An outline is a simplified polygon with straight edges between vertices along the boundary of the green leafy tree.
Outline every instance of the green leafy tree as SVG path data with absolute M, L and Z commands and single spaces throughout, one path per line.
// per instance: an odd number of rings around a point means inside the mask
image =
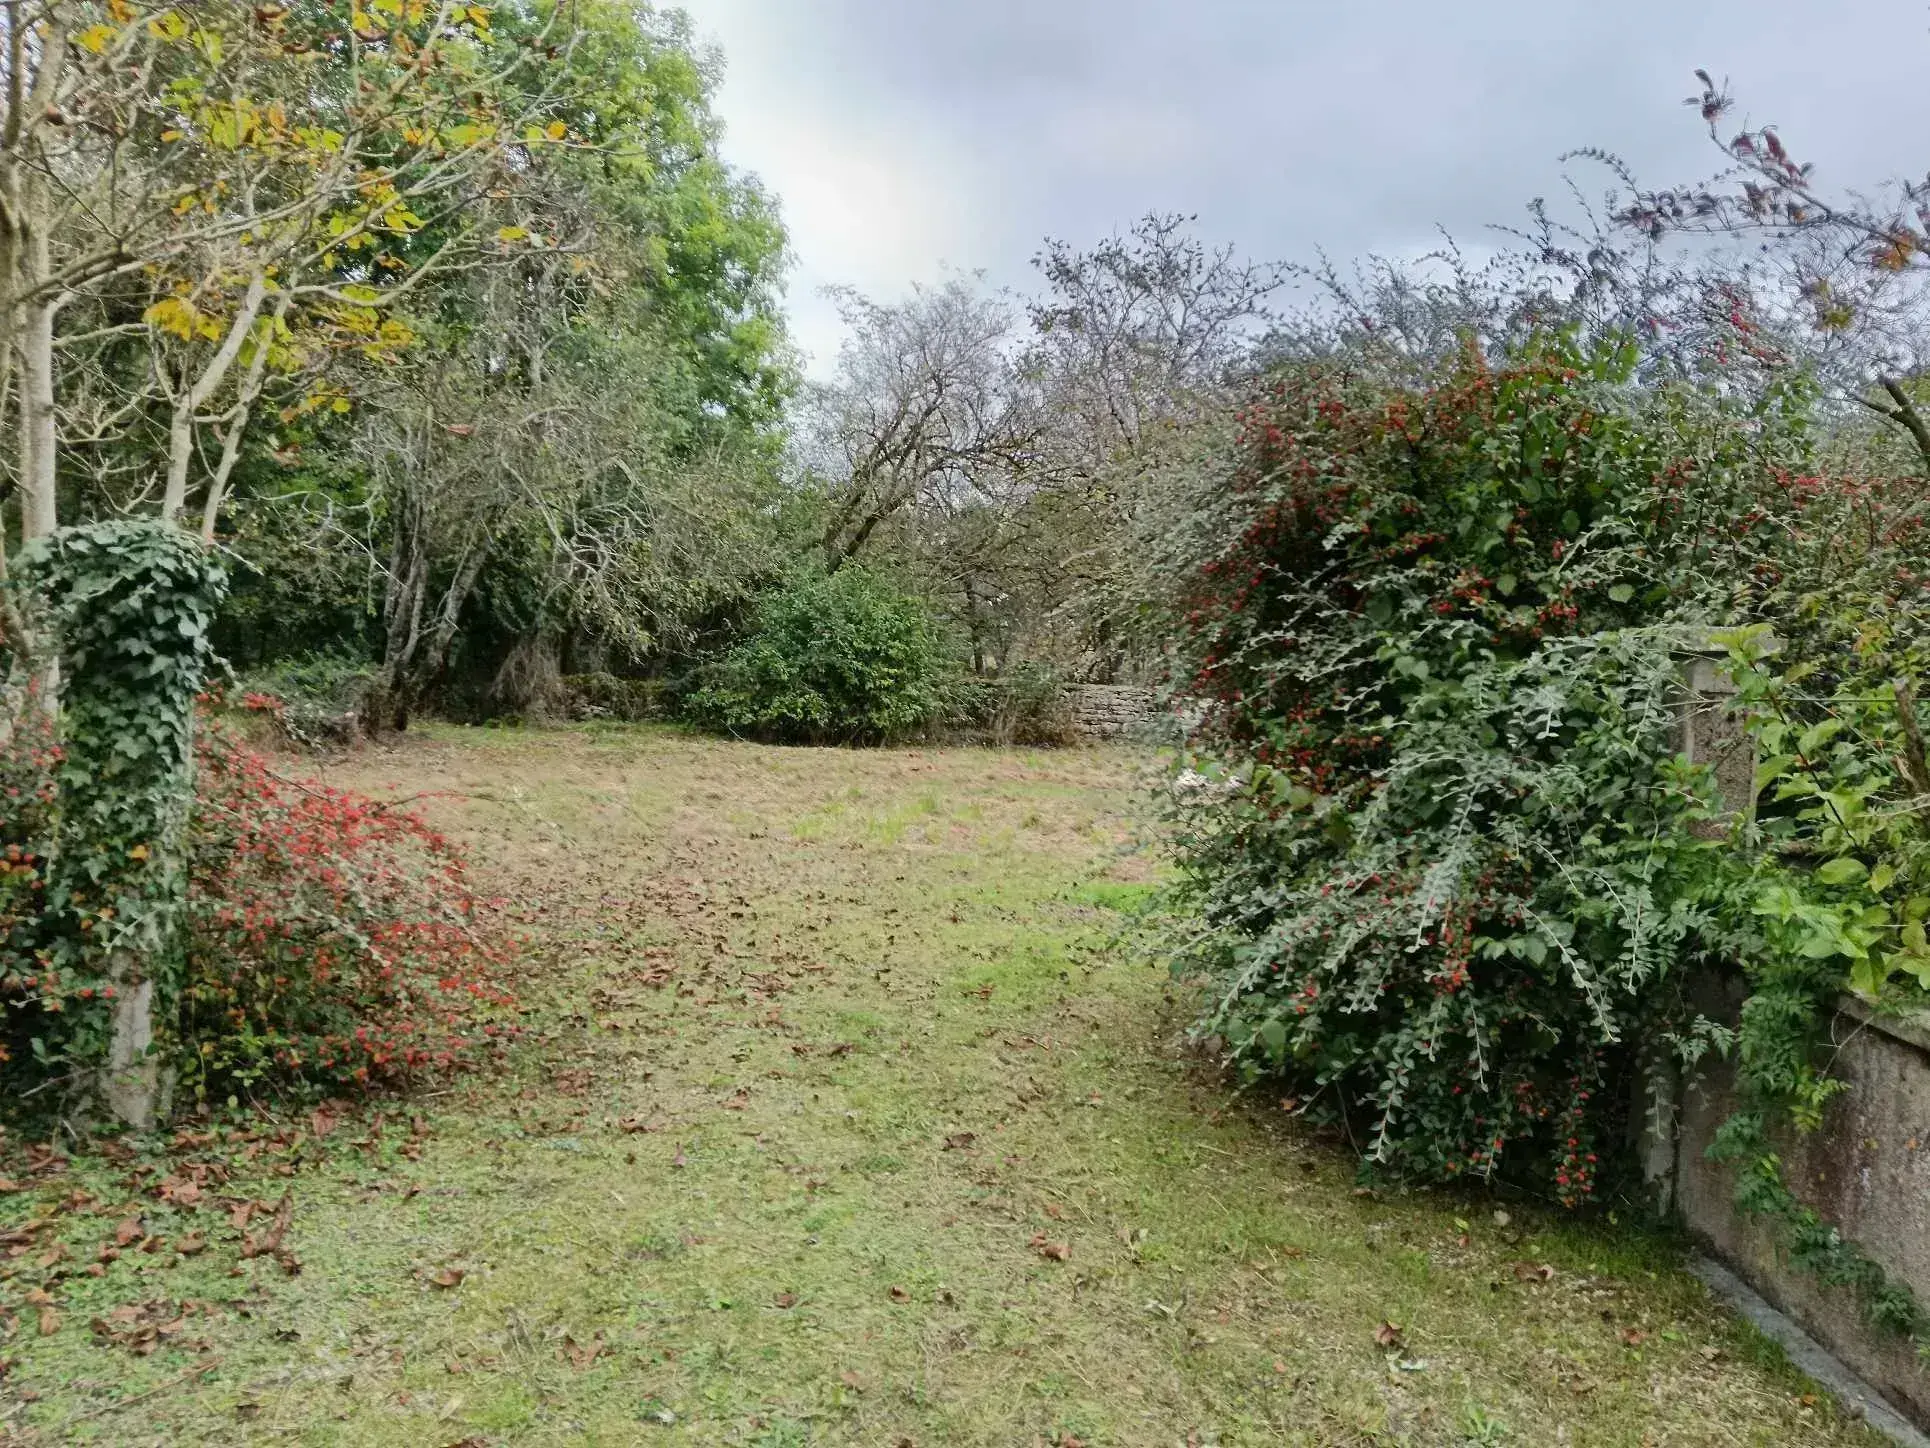
M 799 574 L 759 603 L 754 632 L 707 671 L 701 684 L 685 701 L 691 719 L 716 730 L 784 742 L 877 744 L 913 736 L 940 721 L 945 712 L 956 667 L 924 603 L 897 590 L 881 576 L 856 565 L 829 575 L 815 571 Z

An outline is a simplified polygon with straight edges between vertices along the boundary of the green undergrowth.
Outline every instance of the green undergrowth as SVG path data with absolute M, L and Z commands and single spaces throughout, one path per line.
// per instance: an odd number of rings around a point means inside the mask
M 100 1160 L 40 1171 L 10 1142 L 0 1225 L 51 1219 L 8 1264 L 0 1427 L 23 1443 L 904 1445 L 1874 1444 L 1760 1339 L 1715 1310 L 1665 1241 L 1619 1226 L 1444 1195 L 1361 1195 L 1346 1157 L 1252 1099 L 1237 1104 L 1175 1046 L 1183 1017 L 1163 974 L 1115 945 L 1153 875 L 1128 822 L 1141 763 L 1127 752 L 789 751 L 606 726 L 589 732 L 439 731 L 339 767 L 336 782 L 414 796 L 471 851 L 514 926 L 528 935 L 529 1036 L 504 1071 L 385 1106 L 383 1121 L 293 1115 L 279 1140 L 201 1148 L 229 1177 L 171 1204 L 147 1188 L 197 1155 L 184 1147 L 146 1176 Z M 280 1251 L 244 1258 L 230 1203 L 288 1194 L 293 1218 Z M 198 1304 L 144 1356 L 117 1306 Z M 98 1278 L 84 1274 L 132 1204 L 141 1236 Z M 44 1283 L 58 1319 L 43 1337 L 27 1292 Z M 75 1189 L 99 1200 L 58 1211 Z

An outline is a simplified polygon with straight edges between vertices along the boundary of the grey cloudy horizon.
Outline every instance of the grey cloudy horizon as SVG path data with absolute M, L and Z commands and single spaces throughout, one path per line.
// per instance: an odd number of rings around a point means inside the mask
M 1720 162 L 1693 112 L 1683 107 L 1699 65 L 1732 82 L 1743 121 L 1774 124 L 1830 188 L 1867 189 L 1926 168 L 1920 74 L 1930 54 L 1930 15 L 1854 0 L 1819 7 L 1782 0 L 1623 3 L 1313 4 L 1300 0 L 977 0 L 681 0 L 702 40 L 723 51 L 724 159 L 760 177 L 780 200 L 795 259 L 787 301 L 794 335 L 820 374 L 833 362 L 842 331 L 822 287 L 843 283 L 885 299 L 954 271 L 984 271 L 995 285 L 1029 287 L 1029 261 L 1047 235 L 1089 244 L 1153 210 L 1197 214 L 1200 235 L 1262 260 L 1412 256 L 1438 245 L 1443 230 L 1469 249 L 1489 247 L 1535 196 L 1566 204 L 1566 176 L 1594 200 L 1611 182 L 1602 168 L 1559 156 L 1589 145 L 1619 153 L 1651 184 L 1698 179 Z

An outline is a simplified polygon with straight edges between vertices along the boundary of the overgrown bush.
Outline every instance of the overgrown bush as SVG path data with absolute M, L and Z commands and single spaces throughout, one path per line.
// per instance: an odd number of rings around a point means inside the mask
M 364 710 L 374 673 L 373 667 L 357 657 L 334 653 L 315 653 L 266 665 L 245 674 L 237 685 L 243 697 L 255 699 L 288 741 L 304 747 L 352 743 L 362 732 Z
M 752 634 L 704 672 L 683 705 L 690 720 L 713 730 L 780 742 L 879 744 L 917 735 L 942 720 L 948 709 L 957 668 L 925 603 L 898 590 L 884 576 L 850 565 L 834 573 L 801 572 L 760 602 Z
M 195 793 L 185 836 L 188 893 L 180 919 L 172 1013 L 156 1029 L 183 1091 L 204 1096 L 317 1086 L 332 1089 L 386 1086 L 480 1061 L 515 1029 L 503 978 L 508 954 L 451 845 L 412 812 L 317 783 L 286 778 L 206 714 L 197 729 Z M 66 1015 L 95 1006 L 103 988 L 85 973 L 65 968 L 42 907 L 42 882 L 54 838 L 56 748 L 42 713 L 24 715 L 3 755 L 4 814 L 0 814 L 0 999 L 7 1004 L 11 1068 L 25 1077 L 65 1069 L 59 1055 L 40 1055 Z
M 179 1040 L 195 1084 L 212 1090 L 303 1081 L 346 1086 L 388 1084 L 473 1061 L 507 1033 L 511 1001 L 501 981 L 507 958 L 449 842 L 410 810 L 309 781 L 288 780 L 218 727 L 208 727 L 198 740 L 198 795 L 190 826 L 191 882 Z
M 1304 369 L 1273 386 L 1245 412 L 1230 480 L 1203 504 L 1205 549 L 1181 608 L 1185 685 L 1199 716 L 1179 804 L 1182 926 L 1194 931 L 1178 967 L 1212 982 L 1206 1026 L 1250 1075 L 1276 1079 L 1301 1109 L 1352 1130 L 1370 1168 L 1419 1180 L 1512 1175 L 1573 1204 L 1590 1197 L 1629 1093 L 1628 1069 L 1642 1045 L 1688 1028 L 1674 993 L 1682 956 L 1698 948 L 1713 851 L 1690 827 L 1704 807 L 1701 781 L 1674 761 L 1668 708 L 1679 628 L 1758 523 L 1738 504 L 1781 426 L 1772 408 L 1739 428 L 1704 399 L 1637 394 L 1625 350 L 1582 351 L 1558 337 L 1500 369 L 1471 352 L 1425 391 L 1364 387 L 1337 370 Z

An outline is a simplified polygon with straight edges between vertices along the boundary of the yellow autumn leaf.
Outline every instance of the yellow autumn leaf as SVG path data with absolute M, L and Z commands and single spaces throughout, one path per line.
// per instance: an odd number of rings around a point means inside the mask
M 119 31 L 113 27 L 105 24 L 95 24 L 73 36 L 76 43 L 93 54 L 100 54 L 118 37 Z
M 154 302 L 143 314 L 146 322 L 183 340 L 191 340 L 201 320 L 200 314 L 193 304 L 180 297 L 167 297 Z
M 148 25 L 149 33 L 157 38 L 173 41 L 178 41 L 188 34 L 189 28 L 187 21 L 176 10 L 168 10 L 149 20 Z
M 133 19 L 136 13 L 135 7 L 126 0 L 108 0 L 108 12 L 115 21 L 123 24 Z
M 351 409 L 350 402 L 345 398 L 337 397 L 331 405 L 331 410 L 338 414 L 347 414 Z
M 129 858 L 138 861 L 146 861 L 150 856 L 149 848 L 144 844 L 138 844 L 129 850 Z
M 545 135 L 552 141 L 561 141 L 567 136 L 567 127 L 564 122 L 557 120 L 549 123 L 545 130 Z
M 527 237 L 528 233 L 525 228 L 518 226 L 502 226 L 497 233 L 500 241 L 507 243 L 519 241 Z

